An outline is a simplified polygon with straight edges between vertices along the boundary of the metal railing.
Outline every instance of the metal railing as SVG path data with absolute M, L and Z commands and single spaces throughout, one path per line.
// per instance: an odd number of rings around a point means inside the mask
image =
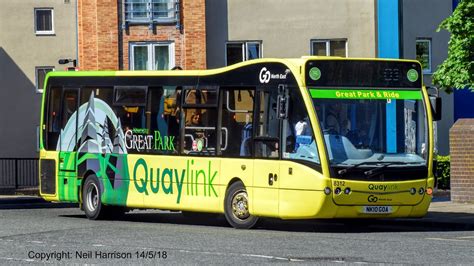
M 173 23 L 178 22 L 179 12 L 179 4 L 177 0 L 124 0 L 125 14 L 125 21 L 128 23 Z
M 32 158 L 22 158 L 20 159 L 16 158 L 10 159 L 0 158 L 0 188 L 15 188 L 13 189 L 24 188 L 36 187 L 39 185 L 38 178 L 38 159 Z

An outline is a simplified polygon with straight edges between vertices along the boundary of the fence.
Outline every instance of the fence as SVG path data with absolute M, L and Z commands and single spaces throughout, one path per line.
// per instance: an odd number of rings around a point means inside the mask
M 0 158 L 0 189 L 16 189 L 38 187 L 38 159 L 30 158 L 24 159 L 26 158 L 17 159 L 19 158 L 10 159 Z

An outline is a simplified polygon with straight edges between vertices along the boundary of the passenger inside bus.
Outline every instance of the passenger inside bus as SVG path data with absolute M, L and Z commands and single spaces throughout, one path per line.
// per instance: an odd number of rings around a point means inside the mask
M 187 127 L 192 127 L 191 132 L 195 135 L 199 137 L 203 137 L 203 133 L 202 129 L 198 129 L 198 127 L 203 127 L 203 125 L 201 119 L 201 114 L 197 113 L 191 116 L 191 118 L 186 124 Z
M 317 153 L 316 143 L 315 142 L 309 120 L 310 119 L 306 116 L 302 119 L 302 115 L 295 124 L 294 129 L 295 136 L 290 136 L 287 139 L 287 145 L 291 145 L 291 143 L 294 139 L 294 146 L 293 150 L 289 149 L 291 158 L 304 158 L 307 160 L 313 161 L 319 164 L 319 157 Z
M 314 162 L 319 164 L 320 163 L 315 140 L 308 115 L 306 112 L 303 113 L 295 107 L 293 110 L 293 106 L 299 106 L 295 103 L 290 105 L 292 109 L 286 132 L 286 151 L 284 155 L 290 158 L 304 160 Z
M 348 132 L 350 128 L 350 122 L 343 116 L 344 110 L 341 103 L 337 102 L 330 105 L 329 106 L 327 114 L 325 120 L 325 129 L 329 134 L 342 135 L 346 135 Z

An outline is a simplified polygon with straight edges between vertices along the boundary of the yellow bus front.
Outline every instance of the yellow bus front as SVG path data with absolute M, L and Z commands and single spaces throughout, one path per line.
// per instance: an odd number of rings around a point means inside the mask
M 296 133 L 295 144 L 296 149 L 283 155 L 298 163 L 286 162 L 280 165 L 280 173 L 294 178 L 288 178 L 286 184 L 280 183 L 280 217 L 285 218 L 375 218 L 398 217 L 420 217 L 426 214 L 431 201 L 434 179 L 432 172 L 433 140 L 431 112 L 427 94 L 422 88 L 420 63 L 413 61 L 320 59 L 307 61 L 304 66 L 304 74 L 305 86 L 302 91 L 310 118 L 305 123 L 311 123 L 312 132 Z

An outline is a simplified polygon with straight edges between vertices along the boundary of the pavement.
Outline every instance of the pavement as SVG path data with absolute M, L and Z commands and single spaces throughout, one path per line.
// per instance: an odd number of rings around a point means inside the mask
M 392 223 L 420 223 L 429 226 L 440 226 L 444 225 L 452 227 L 459 227 L 469 229 L 474 229 L 474 204 L 470 203 L 458 203 L 450 201 L 449 197 L 443 197 L 437 198 L 435 197 L 429 208 L 428 213 L 425 217 L 421 218 L 397 219 L 389 221 Z M 48 202 L 38 196 L 18 195 L 0 195 L 0 209 L 25 209 L 48 208 L 78 208 L 77 204 Z
M 467 230 L 467 228 L 474 229 L 474 204 L 470 203 L 456 203 L 449 200 L 444 201 L 436 201 L 432 202 L 429 208 L 428 213 L 425 217 L 419 219 L 419 221 L 428 224 L 443 224 L 455 226 L 465 226 Z
M 77 204 L 65 203 L 59 203 L 49 202 L 40 197 L 36 196 L 24 195 L 0 195 L 0 209 L 25 209 L 48 208 L 62 208 L 77 207 Z

